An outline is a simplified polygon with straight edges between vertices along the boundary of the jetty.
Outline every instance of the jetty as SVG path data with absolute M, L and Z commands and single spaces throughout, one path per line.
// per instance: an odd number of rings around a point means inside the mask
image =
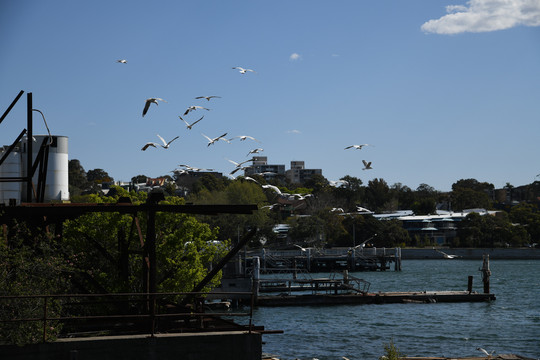
M 489 256 L 485 255 L 483 261 L 482 273 L 483 287 L 483 292 L 477 292 L 472 289 L 473 277 L 469 275 L 467 290 L 459 291 L 419 291 L 397 292 L 369 292 L 370 283 L 362 279 L 349 275 L 347 271 L 343 271 L 343 275 L 340 279 L 334 274 L 329 277 L 308 279 L 282 279 L 278 278 L 262 279 L 254 276 L 254 286 L 257 290 L 255 301 L 255 306 L 299 306 L 322 305 L 365 304 L 425 303 L 483 302 L 496 300 L 495 295 L 489 292 L 489 278 L 491 274 L 489 267 Z
M 248 265 L 255 257 L 259 257 L 261 265 L 260 273 L 272 273 L 278 270 L 282 272 L 294 272 L 300 269 L 315 273 L 320 272 L 328 272 L 337 270 L 360 271 L 385 271 L 391 269 L 391 263 L 395 271 L 401 271 L 401 248 L 378 248 L 374 247 L 366 248 L 333 248 L 329 249 L 307 248 L 299 248 L 292 249 L 263 249 L 255 251 L 251 251 L 249 255 Z

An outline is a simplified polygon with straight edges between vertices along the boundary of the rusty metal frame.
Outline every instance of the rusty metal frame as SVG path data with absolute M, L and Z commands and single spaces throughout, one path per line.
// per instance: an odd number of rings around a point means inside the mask
M 162 318 L 187 317 L 195 318 L 210 317 L 219 317 L 224 315 L 234 317 L 249 317 L 248 332 L 250 335 L 253 331 L 264 333 L 264 329 L 260 327 L 254 327 L 252 323 L 255 292 L 167 292 L 165 293 L 128 293 L 106 294 L 72 294 L 46 295 L 0 296 L 0 302 L 8 300 L 35 299 L 43 299 L 43 313 L 41 317 L 29 318 L 0 319 L 0 323 L 27 322 L 43 321 L 42 334 L 43 343 L 47 341 L 47 324 L 51 321 L 82 320 L 133 319 L 149 319 L 150 326 L 147 333 L 154 337 L 155 333 L 156 321 Z M 152 304 L 154 310 L 146 314 L 118 315 L 67 316 L 60 316 L 52 317 L 48 315 L 48 305 L 50 299 L 83 298 L 126 298 L 130 301 L 139 302 L 144 302 L 149 297 L 153 299 Z M 196 309 L 190 312 L 156 314 L 155 310 L 157 298 L 169 296 L 205 296 L 210 294 L 215 295 L 240 295 L 251 296 L 250 307 L 249 312 L 225 313 L 205 313 L 203 308 L 201 312 L 197 312 Z M 140 300 L 129 300 L 130 297 L 140 297 Z M 238 325 L 239 328 L 245 328 L 241 325 Z

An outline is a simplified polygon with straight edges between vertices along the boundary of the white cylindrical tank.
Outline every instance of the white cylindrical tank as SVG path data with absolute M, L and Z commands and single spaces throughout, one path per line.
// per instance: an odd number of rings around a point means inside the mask
M 44 198 L 44 202 L 59 201 L 69 201 L 69 195 L 68 146 L 68 138 L 65 136 L 59 136 L 53 135 L 49 146 L 48 165 L 46 175 Z M 49 135 L 34 135 L 34 140 L 32 146 L 32 160 L 34 163 L 43 140 L 47 141 Z M 27 164 L 27 139 L 22 140 L 22 150 L 23 154 L 22 159 L 23 166 L 22 173 L 26 174 Z M 33 185 L 37 192 L 39 165 L 33 177 Z M 23 194 L 23 199 L 27 195 Z
M 0 178 L 11 177 L 22 177 L 22 162 L 20 150 L 16 146 L 0 166 Z M 16 205 L 20 205 L 22 184 L 21 182 L 0 182 L 0 204 L 9 205 L 10 199 L 15 199 Z M 0 150 L 0 159 L 7 153 L 8 147 L 2 147 Z

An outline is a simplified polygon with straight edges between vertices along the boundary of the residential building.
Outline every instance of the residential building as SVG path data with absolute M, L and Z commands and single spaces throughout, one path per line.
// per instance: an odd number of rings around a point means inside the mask
M 265 156 L 254 156 L 253 159 L 252 165 L 246 168 L 244 172 L 244 176 L 250 176 L 256 174 L 263 176 L 265 180 L 269 180 L 277 176 L 281 176 L 285 175 L 285 165 L 273 164 L 268 164 L 267 157 Z
M 293 183 L 303 183 L 308 180 L 314 175 L 322 175 L 322 169 L 306 169 L 304 161 L 291 161 L 291 169 L 286 171 L 286 175 L 287 179 Z

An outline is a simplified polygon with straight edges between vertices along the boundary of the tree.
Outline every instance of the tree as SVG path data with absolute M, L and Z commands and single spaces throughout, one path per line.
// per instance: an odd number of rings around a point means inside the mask
M 87 173 L 87 180 L 91 182 L 99 184 L 104 183 L 109 183 L 114 181 L 114 179 L 108 175 L 108 174 L 105 170 L 101 169 L 97 169 L 89 170 Z
M 312 174 L 309 179 L 305 181 L 304 186 L 313 189 L 312 193 L 315 194 L 322 192 L 327 190 L 329 186 L 329 181 L 323 176 L 319 174 Z
M 64 275 L 69 267 L 69 260 L 62 255 L 62 247 L 50 234 L 41 229 L 32 228 L 23 222 L 10 223 L 8 236 L 4 240 L 0 234 L 0 296 L 56 294 L 66 292 L 69 288 L 69 279 Z M 30 322 L 14 322 L 0 323 L 0 343 L 23 345 L 42 341 L 43 323 L 32 321 Z M 23 298 L 23 299 L 3 300 L 0 306 L 0 319 L 29 318 L 39 318 L 43 316 L 43 298 Z M 59 317 L 61 305 L 57 300 L 50 300 L 47 305 L 48 317 Z M 60 331 L 61 327 L 57 320 L 48 323 L 47 333 L 50 339 L 54 339 Z
M 133 177 L 132 176 L 131 181 L 132 183 L 137 184 L 146 183 L 148 178 L 147 176 L 143 175 L 138 175 Z
M 397 198 L 398 205 L 398 209 L 411 209 L 413 204 L 415 200 L 415 193 L 407 186 L 405 186 L 400 183 L 396 183 L 390 188 L 390 192 L 393 198 Z
M 83 167 L 78 159 L 73 159 L 68 162 L 68 177 L 69 191 L 71 196 L 76 196 L 81 194 L 84 190 L 88 189 L 91 185 L 87 179 L 87 174 Z
M 204 174 L 201 178 L 196 181 L 193 186 L 192 191 L 196 194 L 204 190 L 211 191 L 209 192 L 218 191 L 222 191 L 226 188 L 228 180 L 223 177 L 217 177 L 213 174 Z
M 494 189 L 493 183 L 479 182 L 475 179 L 461 179 L 452 185 L 452 193 L 451 197 L 452 207 L 455 210 L 460 210 L 478 208 L 488 209 L 492 208 L 491 200 Z
M 389 188 L 386 182 L 381 178 L 377 179 L 369 180 L 366 190 L 366 200 L 369 209 L 376 212 L 384 209 L 384 205 L 390 200 Z
M 341 186 L 333 188 L 332 192 L 336 198 L 344 200 L 345 207 L 351 211 L 355 210 L 357 204 L 359 204 L 362 202 L 363 196 L 364 191 L 362 185 L 362 180 L 358 178 L 347 175 L 340 179 L 343 183 Z
M 512 225 L 507 216 L 501 216 L 481 215 L 475 212 L 471 212 L 459 225 L 458 230 L 458 236 L 460 240 L 460 246 L 469 247 L 502 247 L 514 242 L 514 237 L 519 230 Z

